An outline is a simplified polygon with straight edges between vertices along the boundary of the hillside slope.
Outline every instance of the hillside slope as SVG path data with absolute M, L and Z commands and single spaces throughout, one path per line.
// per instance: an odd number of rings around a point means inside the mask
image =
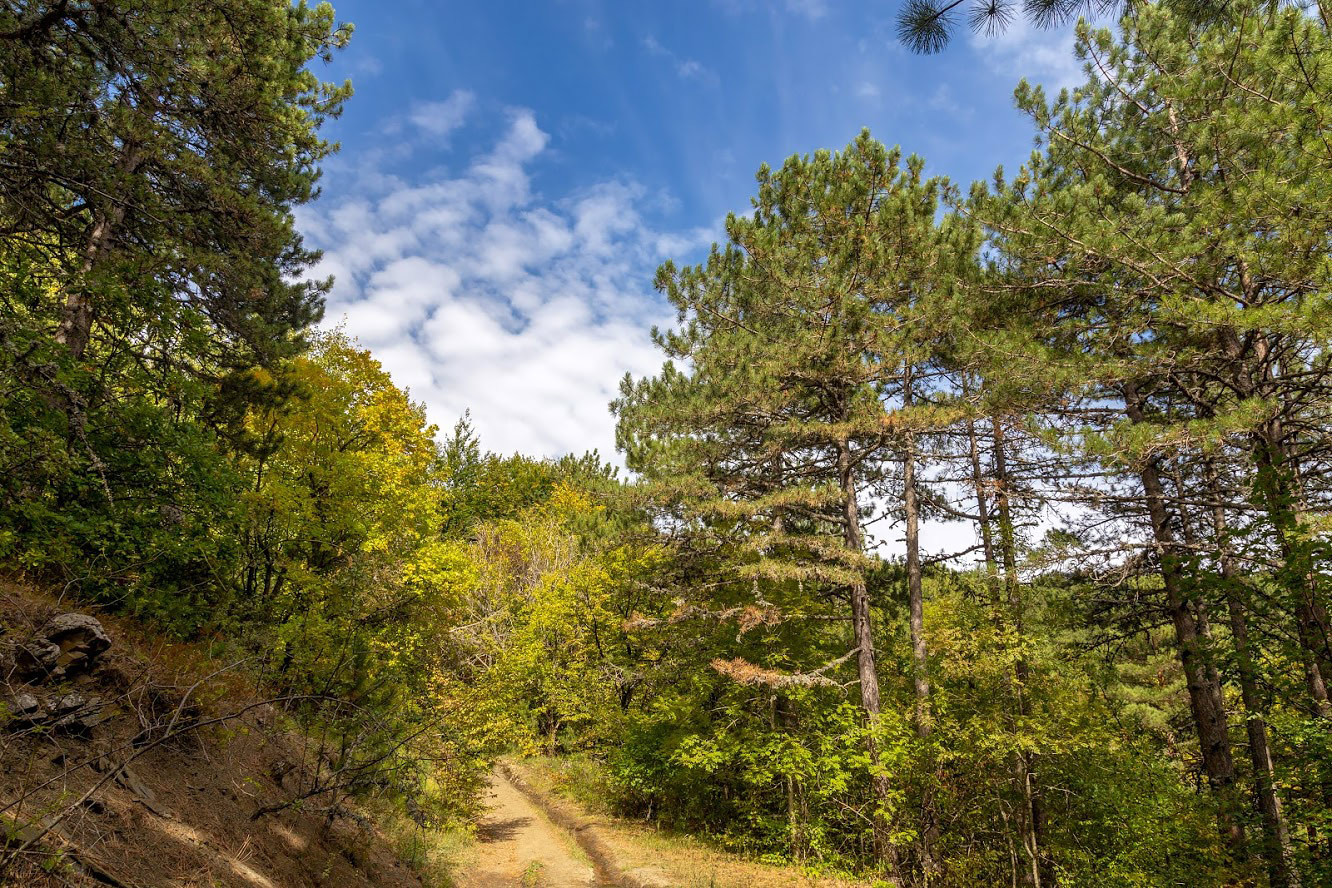
M 0 886 L 235 886 L 239 888 L 420 888 L 420 880 L 394 854 L 384 836 L 352 807 L 325 793 L 298 803 L 324 765 L 286 725 L 282 713 L 238 679 L 239 671 L 207 663 L 194 649 L 151 637 L 130 621 L 96 615 L 19 585 L 0 584 L 0 824 L 5 832 L 0 859 Z

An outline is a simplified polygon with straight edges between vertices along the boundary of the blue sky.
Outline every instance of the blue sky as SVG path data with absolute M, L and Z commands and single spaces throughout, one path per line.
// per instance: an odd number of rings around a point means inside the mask
M 613 422 L 606 408 L 622 375 L 654 372 L 662 362 L 648 338 L 652 324 L 670 325 L 673 314 L 650 288 L 652 273 L 661 260 L 696 261 L 719 236 L 726 212 L 746 210 L 758 164 L 847 143 L 866 125 L 878 139 L 926 157 L 928 170 L 965 183 L 989 176 L 998 163 L 1014 169 L 1032 150 L 1032 128 L 1012 107 L 1012 90 L 1021 77 L 1056 87 L 1080 80 L 1068 32 L 1038 33 L 1020 25 L 993 41 L 961 32 L 946 53 L 918 58 L 899 46 L 893 33 L 896 2 L 813 0 L 605 0 L 452 2 L 341 0 L 336 12 L 358 26 L 351 45 L 323 75 L 352 78 L 357 94 L 325 133 L 343 148 L 326 166 L 323 198 L 298 212 L 298 226 L 327 255 L 318 272 L 337 277 L 326 317 L 368 347 L 443 427 L 470 408 L 484 448 L 546 456 L 592 449 L 613 455 Z

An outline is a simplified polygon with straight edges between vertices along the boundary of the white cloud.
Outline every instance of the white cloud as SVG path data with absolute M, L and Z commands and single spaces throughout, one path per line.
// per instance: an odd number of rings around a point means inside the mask
M 570 193 L 549 196 L 533 192 L 531 170 L 547 150 L 549 139 L 529 110 L 515 109 L 496 143 L 454 175 L 419 181 L 370 176 L 372 190 L 302 209 L 301 230 L 326 253 L 316 275 L 333 274 L 338 278 L 328 304 L 327 325 L 340 325 L 374 353 L 412 397 L 426 404 L 431 420 L 447 427 L 469 407 L 485 448 L 547 456 L 598 448 L 606 457 L 613 456 L 613 420 L 607 408 L 625 371 L 638 375 L 655 372 L 663 360 L 648 337 L 652 324 L 668 324 L 673 314 L 651 289 L 652 271 L 667 256 L 690 261 L 721 232 L 701 229 L 680 232 L 656 230 L 641 215 L 657 200 L 636 183 L 610 179 Z M 329 194 L 347 194 L 349 188 L 331 188 Z
M 348 65 L 349 71 L 354 77 L 373 77 L 379 75 L 383 70 L 382 62 L 377 57 L 364 54 L 355 54 Z
M 1040 83 L 1053 92 L 1079 85 L 1085 80 L 1081 62 L 1074 55 L 1075 34 L 1073 24 L 1049 29 L 1041 29 L 1019 15 L 1001 33 L 991 36 L 974 32 L 969 39 L 970 46 L 980 54 L 991 69 L 1015 83 L 1023 77 L 1033 83 Z
M 681 57 L 663 45 L 654 37 L 649 35 L 641 42 L 650 55 L 665 59 L 673 68 L 678 76 L 684 80 L 696 80 L 714 84 L 720 83 L 716 73 L 695 59 Z
M 591 46 L 599 51 L 605 51 L 614 46 L 614 39 L 609 33 L 603 21 L 595 17 L 590 16 L 584 19 L 583 26 L 584 37 Z
M 928 108 L 958 119 L 968 119 L 973 116 L 974 110 L 971 106 L 962 104 L 955 98 L 951 89 L 947 83 L 940 83 L 931 93 L 926 102 Z
M 428 134 L 438 137 L 445 137 L 463 125 L 475 104 L 475 95 L 469 91 L 460 89 L 455 91 L 444 101 L 415 103 L 407 116 L 411 123 Z
M 785 0 L 780 4 L 781 10 L 775 9 L 779 5 L 769 0 L 713 0 L 713 4 L 729 15 L 735 15 L 784 11 L 813 21 L 823 18 L 829 11 L 828 0 Z
M 677 68 L 677 73 L 683 78 L 687 79 L 705 76 L 707 72 L 704 66 L 698 61 L 691 59 L 687 59 L 678 63 Z

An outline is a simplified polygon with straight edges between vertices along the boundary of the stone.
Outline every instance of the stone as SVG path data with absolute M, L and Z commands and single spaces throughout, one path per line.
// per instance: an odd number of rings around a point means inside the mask
M 56 715 L 65 715 L 82 709 L 88 706 L 89 701 L 82 694 L 76 693 L 69 693 L 58 698 L 52 706 L 52 712 Z
M 90 739 L 92 731 L 97 722 L 94 717 L 77 713 L 73 713 L 59 718 L 51 724 L 51 729 L 58 733 L 81 739 Z
M 97 660 L 113 643 L 98 620 L 86 614 L 66 613 L 53 618 L 35 638 L 19 646 L 14 657 L 20 674 L 35 679 L 60 678 L 94 668 Z
M 69 670 L 74 663 L 89 665 L 111 646 L 111 640 L 98 620 L 85 614 L 69 613 L 56 617 L 45 629 L 43 635 L 48 641 L 58 645 L 61 650 L 59 665 Z
M 15 663 L 17 671 L 24 677 L 40 678 L 55 674 L 59 667 L 58 661 L 61 653 L 59 646 L 43 638 L 37 638 L 18 647 L 15 653 Z
M 9 729 L 24 729 L 40 723 L 45 719 L 47 714 L 41 702 L 33 695 L 29 693 L 18 693 L 8 704 L 10 718 Z
M 13 713 L 20 716 L 28 717 L 40 714 L 42 710 L 41 704 L 34 695 L 27 693 L 20 693 L 14 699 Z
M 55 732 L 84 739 L 91 739 L 93 729 L 109 718 L 102 701 L 96 697 L 89 698 L 75 692 L 66 693 L 53 700 L 49 699 L 43 701 L 33 694 L 24 692 L 16 695 L 9 704 L 12 717 L 10 725 L 14 728 L 23 729 L 36 726 L 48 727 Z M 63 763 L 58 756 L 53 762 L 59 765 Z
M 69 693 L 60 697 L 51 707 L 53 721 L 51 725 L 54 731 L 85 739 L 90 738 L 94 728 L 107 718 L 101 713 L 103 707 L 101 701 L 96 698 L 89 699 L 78 693 Z

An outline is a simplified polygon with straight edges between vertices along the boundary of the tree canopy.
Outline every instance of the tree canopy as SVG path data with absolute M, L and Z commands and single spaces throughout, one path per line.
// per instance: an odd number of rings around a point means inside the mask
M 488 451 L 466 414 L 444 435 L 350 330 L 314 331 L 323 298 L 291 211 L 316 195 L 322 124 L 351 92 L 313 73 L 350 35 L 326 5 L 228 0 L 197 10 L 169 0 L 0 4 L 0 558 L 6 571 L 147 622 L 277 694 L 318 761 L 319 779 L 291 791 L 289 804 L 337 807 L 350 793 L 399 807 L 421 825 L 469 821 L 495 755 L 550 755 L 573 763 L 579 791 L 605 811 L 704 836 L 738 853 L 896 886 L 1311 886 L 1332 881 L 1332 634 L 1328 598 L 1332 527 L 1332 142 L 1332 46 L 1322 6 L 1133 4 L 1113 29 L 1076 26 L 1087 81 L 1053 98 L 1023 82 L 1014 94 L 1038 141 L 1027 163 L 963 190 L 864 130 L 847 145 L 759 167 L 751 211 L 727 217 L 724 239 L 700 263 L 665 261 L 654 283 L 677 312 L 674 327 L 652 333 L 665 364 L 646 378 L 625 377 L 612 407 L 627 475 L 595 452 L 544 459 Z M 958 527 L 954 552 L 922 530 L 931 520 Z M 918 6 L 921 27 L 943 24 L 954 7 Z M 1053 22 L 1075 7 L 1036 3 L 1027 14 Z M 976 21 L 1006 23 L 1010 8 L 984 4 Z

